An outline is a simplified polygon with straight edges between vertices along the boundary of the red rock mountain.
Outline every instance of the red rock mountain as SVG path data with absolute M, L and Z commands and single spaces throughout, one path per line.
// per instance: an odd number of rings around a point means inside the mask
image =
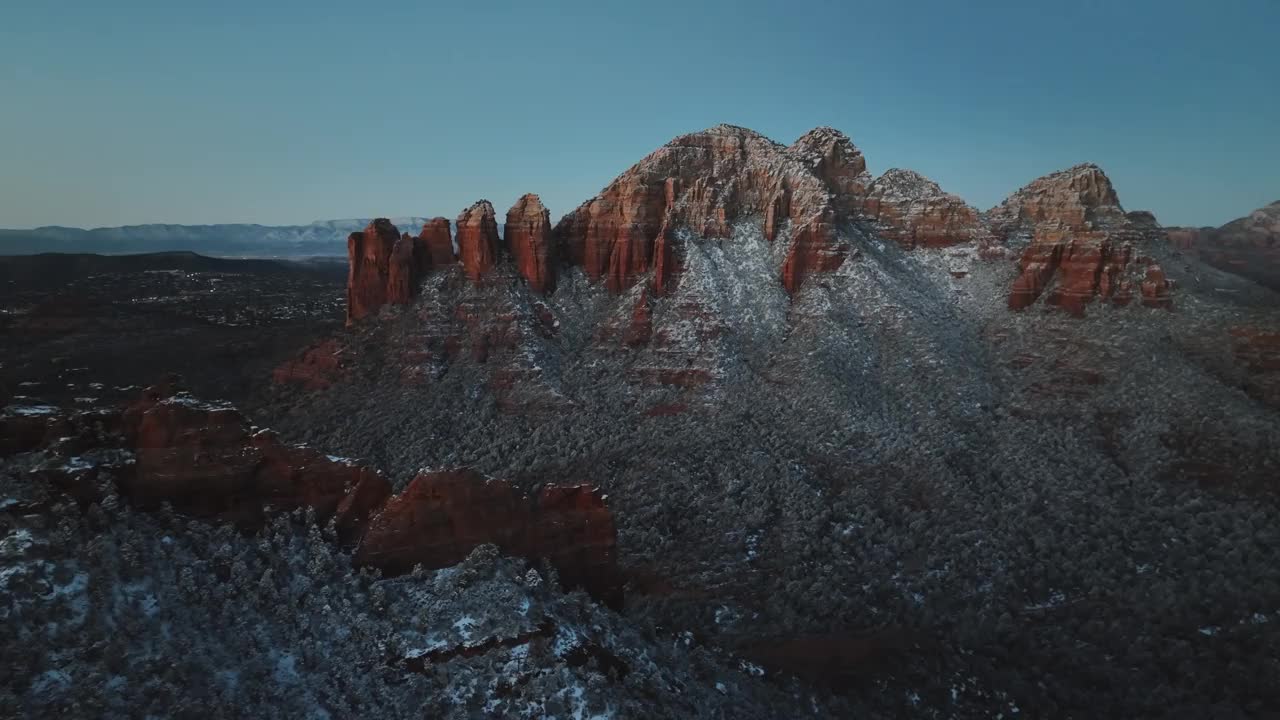
M 1280 290 L 1280 200 L 1217 228 L 1169 228 L 1167 232 L 1171 243 L 1181 250 L 1192 253 L 1205 263 L 1248 278 L 1273 289 Z
M 1019 273 L 1008 299 L 1010 309 L 1024 309 L 1044 296 L 1047 304 L 1059 306 L 1075 314 L 1083 314 L 1085 307 L 1095 299 L 1120 305 L 1129 304 L 1139 292 L 1144 304 L 1167 307 L 1169 286 L 1162 269 L 1139 251 L 1144 242 L 1144 228 L 1125 213 L 1109 179 L 1097 165 L 1083 164 L 1036 179 L 987 213 L 987 219 L 998 242 L 1027 243 L 1022 253 Z
M 847 245 L 836 235 L 836 204 L 827 181 L 816 172 L 824 172 L 834 185 L 856 188 L 865 176 L 865 165 L 855 147 L 835 131 L 814 132 L 796 144 L 810 154 L 802 155 L 744 128 L 722 125 L 704 131 L 680 136 L 630 168 L 596 196 L 565 216 L 556 226 L 554 235 L 567 263 L 582 266 L 591 279 L 603 279 L 611 291 L 620 292 L 656 266 L 664 266 L 654 286 L 666 286 L 670 281 L 667 252 L 678 266 L 680 230 L 703 238 L 730 238 L 734 224 L 749 220 L 774 241 L 785 224 L 790 228 L 789 248 L 781 281 L 793 293 L 809 272 L 835 269 L 843 262 Z M 669 233 L 661 233 L 665 222 Z
M 807 277 L 834 271 L 857 253 L 851 228 L 879 236 L 909 250 L 974 245 L 982 258 L 999 259 L 1010 249 L 1021 253 L 1019 274 L 1010 291 L 1008 307 L 1019 310 L 1039 301 L 1079 314 L 1095 299 L 1122 306 L 1138 298 L 1146 305 L 1170 307 L 1172 283 L 1142 248 L 1163 240 L 1163 232 L 1150 214 L 1126 214 L 1109 179 L 1096 165 L 1079 165 L 1035 180 L 984 215 L 914 171 L 894 169 L 873 180 L 860 150 L 841 132 L 825 127 L 815 128 L 787 147 L 745 128 L 722 125 L 675 138 L 623 173 L 595 196 L 550 226 L 550 213 L 535 194 L 523 195 L 506 214 L 505 237 L 500 243 L 493 205 L 482 200 L 461 213 L 457 219 L 456 252 L 466 276 L 478 284 L 508 257 L 512 267 L 501 278 L 522 277 L 534 294 L 554 293 L 561 270 L 575 266 L 614 293 L 622 293 L 645 278 L 657 298 L 669 294 L 678 283 L 690 243 L 733 243 L 734 232 L 760 233 L 770 243 L 781 243 L 775 275 L 789 294 L 798 293 Z M 380 220 L 350 240 L 349 318 L 364 317 L 383 304 L 409 302 L 415 295 L 425 273 L 454 261 L 447 219 L 435 218 L 414 238 L 399 238 L 388 222 Z

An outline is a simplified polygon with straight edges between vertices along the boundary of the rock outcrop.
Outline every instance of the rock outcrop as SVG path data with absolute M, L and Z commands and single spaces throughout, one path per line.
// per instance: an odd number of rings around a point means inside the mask
M 567 586 L 584 586 L 597 597 L 615 604 L 622 598 L 614 571 L 616 531 L 602 495 L 590 488 L 545 486 L 535 498 L 527 497 L 505 481 L 490 479 L 467 469 L 420 473 L 401 493 L 391 498 L 371 521 L 353 557 L 358 564 L 375 566 L 389 573 L 404 573 L 419 564 L 429 568 L 445 567 L 462 561 L 476 546 L 492 543 L 508 555 L 550 560 Z
M 862 212 L 873 222 L 882 237 L 897 243 L 905 249 L 947 247 L 955 244 L 985 241 L 990 234 L 983 225 L 979 212 L 957 196 L 944 192 L 937 183 L 911 170 L 890 169 L 870 184 L 862 204 Z
M 336 339 L 330 338 L 318 342 L 306 348 L 295 357 L 288 360 L 276 367 L 273 372 L 273 382 L 277 384 L 297 384 L 307 390 L 321 390 L 329 387 L 343 378 L 346 373 L 347 349 Z
M 480 200 L 464 211 L 458 216 L 456 225 L 457 233 L 458 255 L 466 274 L 474 282 L 479 282 L 483 276 L 490 272 L 496 264 L 499 240 L 495 212 L 491 203 L 487 200 Z
M 425 250 L 425 245 L 420 245 L 416 239 L 406 233 L 402 235 L 393 247 L 389 264 L 386 303 L 391 304 L 408 304 L 416 292 L 416 283 L 429 266 L 429 259 Z
M 1280 200 L 1217 228 L 1171 228 L 1167 230 L 1169 241 L 1174 247 L 1194 255 L 1207 264 L 1252 280 L 1280 292 Z
M 1113 186 L 1101 168 L 1093 164 L 1085 163 L 1038 178 L 1014 193 L 1001 204 L 987 213 L 987 219 L 994 233 L 1002 239 L 1008 239 L 1021 233 L 1026 234 L 1043 225 L 1049 225 L 1078 230 L 1103 229 L 1122 225 L 1125 221 L 1125 215 Z
M 254 428 L 237 409 L 225 403 L 202 402 L 169 382 L 148 388 L 137 402 L 108 416 L 71 420 L 55 407 L 43 408 L 29 429 L 8 423 L 16 411 L 0 414 L 6 453 L 39 450 L 50 456 L 68 450 L 78 457 L 53 459 L 61 474 L 70 476 L 95 469 L 82 456 L 113 457 L 112 476 L 121 495 L 145 510 L 167 505 L 187 515 L 232 522 L 246 529 L 259 528 L 272 512 L 306 509 L 322 524 L 332 521 L 342 542 L 355 549 L 354 562 L 395 574 L 409 571 L 416 565 L 437 569 L 460 562 L 479 545 L 493 544 L 509 555 L 552 562 L 565 585 L 585 588 L 599 599 L 618 607 L 622 600 L 620 578 L 615 568 L 616 530 L 604 496 L 590 487 L 545 485 L 531 498 L 506 481 L 489 479 L 467 469 L 421 473 L 397 496 L 383 474 L 350 460 L 328 456 L 311 448 L 284 443 L 273 431 Z M 58 484 L 86 492 L 85 502 L 102 500 L 91 483 L 65 481 Z M 78 428 L 93 436 L 77 437 Z
M 587 277 L 619 295 L 646 277 L 656 298 L 669 295 L 679 280 L 690 243 L 731 242 L 738 227 L 787 245 L 770 259 L 786 292 L 796 294 L 809 276 L 834 271 L 855 254 L 843 229 L 854 224 L 910 250 L 974 244 L 979 257 L 994 260 L 1020 250 L 1020 273 L 1011 290 L 1008 307 L 1020 310 L 1041 300 L 1079 314 L 1096 298 L 1122 306 L 1140 297 L 1146 305 L 1170 308 L 1172 284 L 1141 248 L 1166 237 L 1151 213 L 1125 213 L 1109 179 L 1096 165 L 1083 164 L 1035 180 L 984 215 L 916 172 L 894 168 L 873 181 L 861 151 L 843 134 L 826 126 L 811 130 L 787 148 L 746 128 L 722 125 L 675 138 L 627 170 L 595 196 L 550 226 L 550 215 L 536 194 L 524 195 L 509 209 L 501 244 L 494 208 L 482 199 L 457 217 L 456 254 L 467 276 L 476 284 L 492 273 L 504 248 L 514 267 L 535 294 L 555 292 L 558 264 L 581 266 Z M 358 318 L 382 304 L 410 302 L 426 272 L 455 260 L 447 220 L 435 218 L 414 238 L 391 239 L 395 228 L 381 219 L 351 239 L 350 318 Z M 506 272 L 493 283 L 515 277 Z
M 424 224 L 418 236 L 421 243 L 425 245 L 431 268 L 443 267 L 454 263 L 457 259 L 455 255 L 449 220 L 443 217 L 436 217 Z
M 180 511 L 203 517 L 215 517 L 251 527 L 260 525 L 269 509 L 313 508 L 322 522 L 334 517 L 349 491 L 364 485 L 363 494 L 390 495 L 390 485 L 378 472 L 306 448 L 284 445 L 271 431 L 253 429 L 236 409 L 226 404 L 202 402 L 169 386 L 155 386 L 125 412 L 123 420 L 128 446 L 137 455 L 134 470 L 120 479 L 121 493 L 143 507 L 154 507 L 165 501 Z M 349 524 L 338 528 L 345 533 L 358 533 L 359 524 Z M 348 523 L 360 522 L 358 515 L 347 514 Z
M 349 274 L 348 279 L 348 322 L 360 319 L 374 312 L 387 303 L 391 260 L 396 244 L 401 240 L 399 230 L 384 217 L 371 222 L 364 231 L 351 234 L 348 239 Z
M 723 125 L 675 138 L 622 174 L 598 195 L 564 217 L 552 233 L 566 262 L 582 266 L 590 279 L 603 280 L 614 293 L 632 287 L 639 277 L 660 266 L 662 271 L 654 280 L 655 289 L 661 294 L 672 281 L 671 262 L 680 252 L 673 246 L 679 230 L 694 238 L 729 238 L 736 223 L 754 221 L 771 238 L 778 237 L 783 226 L 789 227 L 791 248 L 782 281 L 791 292 L 798 288 L 807 273 L 840 266 L 845 248 L 834 230 L 840 209 L 831 188 L 850 193 L 857 192 L 867 178 L 861 156 L 848 140 L 829 128 L 812 132 L 791 150 L 745 128 Z
M 508 211 L 504 228 L 505 244 L 519 272 L 526 280 L 532 291 L 539 293 L 549 293 L 554 289 L 555 279 L 554 269 L 555 257 L 552 250 L 550 214 L 536 194 L 526 194 Z
M 799 228 L 793 238 L 782 269 L 782 284 L 789 293 L 796 293 L 806 278 L 813 273 L 830 272 L 840 268 L 848 251 L 847 244 L 837 239 L 835 213 L 829 207 L 820 215 Z
M 1008 304 L 1014 311 L 1026 308 L 1044 296 L 1046 302 L 1080 315 L 1095 298 L 1121 306 L 1132 302 L 1136 292 L 1141 292 L 1145 304 L 1170 308 L 1169 283 L 1161 269 L 1140 253 L 1150 229 L 1124 212 L 1109 178 L 1096 165 L 1083 164 L 1036 179 L 987 213 L 987 220 L 998 241 L 1008 243 L 1027 243 L 1020 259 L 1020 272 L 1011 289 Z
M 790 146 L 789 151 L 823 181 L 832 194 L 836 209 L 844 215 L 856 213 L 862 200 L 867 194 L 872 179 L 867 170 L 864 156 L 845 134 L 830 127 L 818 127 L 806 133 Z
M 375 312 L 385 304 L 409 304 L 417 294 L 419 284 L 432 266 L 432 252 L 427 237 L 402 234 L 386 217 L 373 220 L 363 232 L 351 234 L 348 239 L 348 256 L 349 262 L 347 319 L 349 324 Z

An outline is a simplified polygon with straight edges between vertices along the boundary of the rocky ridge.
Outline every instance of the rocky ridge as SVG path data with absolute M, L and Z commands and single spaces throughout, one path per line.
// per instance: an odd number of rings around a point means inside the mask
M 1188 228 L 1180 227 L 1167 229 L 1169 241 L 1174 247 L 1191 254 L 1210 265 L 1252 279 L 1265 286 L 1280 290 L 1280 200 L 1219 227 Z
M 1034 180 L 987 213 L 987 221 L 999 242 L 1026 243 L 1019 262 L 1020 272 L 1009 294 L 1009 309 L 1023 310 L 1044 296 L 1046 302 L 1080 316 L 1094 299 L 1123 306 L 1138 297 L 1145 306 L 1171 308 L 1170 284 L 1162 268 L 1141 250 L 1150 243 L 1149 230 L 1125 213 L 1109 179 L 1096 165 L 1082 164 Z
M 829 127 L 815 128 L 787 147 L 742 127 L 722 125 L 676 138 L 637 163 L 551 228 L 549 213 L 535 194 L 525 195 L 510 209 L 501 242 L 492 205 L 483 200 L 458 216 L 457 252 L 468 278 L 477 283 L 509 254 L 514 270 L 535 293 L 552 294 L 562 268 L 578 267 L 614 294 L 624 293 L 644 277 L 658 296 L 672 292 L 693 244 L 728 241 L 739 225 L 755 226 L 770 244 L 781 244 L 775 274 L 785 291 L 795 296 L 808 276 L 830 274 L 859 253 L 857 234 L 882 237 L 910 250 L 967 246 L 977 248 L 983 258 L 1000 259 L 1008 248 L 1021 253 L 1020 272 L 1009 291 L 1009 308 L 1022 309 L 1040 300 L 1079 315 L 1094 298 L 1120 306 L 1137 299 L 1149 306 L 1171 308 L 1171 283 L 1143 248 L 1162 238 L 1157 222 L 1131 219 L 1124 211 L 1109 178 L 1095 165 L 1083 164 L 1036 179 L 984 215 L 918 173 L 894 168 L 873 180 L 862 154 L 845 135 Z M 379 225 L 372 224 L 359 241 L 368 260 L 352 264 L 352 318 L 361 317 L 381 303 L 406 303 L 427 270 L 445 264 L 443 228 L 438 218 L 410 245 L 396 250 L 389 238 L 376 243 Z
M 353 461 L 283 442 L 274 432 L 252 426 L 239 411 L 227 403 L 199 401 L 170 382 L 148 388 L 140 399 L 121 412 L 99 411 L 90 420 L 116 434 L 101 437 L 84 418 L 52 409 L 0 417 L 3 456 L 32 453 L 40 458 L 36 470 L 87 503 L 101 500 L 105 491 L 95 481 L 104 468 L 112 469 L 114 490 L 140 508 L 155 510 L 163 504 L 190 516 L 233 523 L 248 530 L 260 528 L 278 513 L 304 509 L 321 524 L 330 523 L 344 545 L 353 548 L 355 565 L 375 567 L 391 575 L 407 573 L 418 565 L 436 569 L 457 564 L 477 547 L 490 543 L 506 554 L 535 561 L 548 558 L 568 587 L 585 587 L 599 600 L 620 607 L 622 591 L 614 567 L 615 529 L 602 495 L 588 487 L 547 484 L 532 498 L 507 483 L 466 470 L 423 471 L 398 495 L 382 473 Z M 93 458 L 106 455 L 119 459 L 108 464 Z
M 980 213 L 957 196 L 944 192 L 937 183 L 913 171 L 895 168 L 887 171 L 871 183 L 863 203 L 863 210 L 884 238 L 896 242 L 905 249 L 926 248 L 940 248 L 965 243 L 978 243 L 988 239 L 992 233 L 983 225 Z

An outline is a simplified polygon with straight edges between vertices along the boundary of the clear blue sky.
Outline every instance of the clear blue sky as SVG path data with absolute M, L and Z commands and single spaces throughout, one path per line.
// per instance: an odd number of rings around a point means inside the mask
M 674 135 L 724 122 L 747 126 L 787 144 L 814 125 L 831 125 L 849 133 L 877 174 L 893 166 L 916 169 L 983 209 L 1038 175 L 1088 160 L 1104 166 L 1128 209 L 1153 209 L 1165 224 L 1219 224 L 1280 198 L 1280 0 L 1004 0 L 645 2 L 356 2 L 7 0 L 0 15 L 0 227 L 237 222 L 290 224 L 330 218 L 421 214 L 454 216 L 472 201 L 487 196 L 503 211 L 523 192 L 539 192 L 557 218 Z

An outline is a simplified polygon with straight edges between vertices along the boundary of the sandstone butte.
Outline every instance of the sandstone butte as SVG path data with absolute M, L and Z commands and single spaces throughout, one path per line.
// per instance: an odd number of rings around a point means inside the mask
M 443 217 L 436 217 L 425 223 L 418 236 L 419 242 L 425 246 L 429 263 L 428 269 L 447 266 L 456 262 L 449 220 Z
M 1141 248 L 1166 238 L 1150 213 L 1125 213 L 1107 176 L 1095 165 L 1079 165 L 1035 180 L 984 214 L 912 170 L 892 169 L 873 179 L 858 148 L 841 132 L 825 127 L 815 128 L 787 147 L 743 127 L 722 125 L 675 138 L 625 171 L 594 197 L 573 209 L 550 228 L 550 213 L 535 194 L 523 195 L 507 213 L 504 239 L 500 244 L 493 205 L 483 200 L 463 211 L 457 219 L 456 243 L 463 273 L 480 284 L 508 254 L 513 270 L 500 277 L 521 277 L 533 293 L 554 293 L 559 269 L 573 265 L 614 293 L 622 293 L 644 279 L 656 297 L 669 294 L 679 281 L 686 242 L 731 241 L 737 227 L 786 244 L 778 280 L 789 293 L 797 293 L 808 276 L 837 270 L 852 253 L 840 227 L 857 224 L 909 250 L 974 244 L 984 258 L 1004 258 L 1006 247 L 1024 246 L 1007 305 L 1017 311 L 1041 300 L 1079 314 L 1094 299 L 1121 305 L 1137 300 L 1151 306 L 1170 307 L 1172 284 Z M 350 318 L 367 316 L 381 304 L 408 302 L 425 272 L 451 262 L 447 222 L 439 218 L 426 225 L 413 246 L 395 249 L 395 228 L 383 219 L 351 238 Z
M 1075 314 L 1083 314 L 1087 305 L 1096 299 L 1122 306 L 1133 301 L 1136 293 L 1145 305 L 1170 308 L 1170 284 L 1160 266 L 1138 252 L 1144 245 L 1155 242 L 1160 229 L 1149 213 L 1125 214 L 1109 179 L 1096 165 L 1083 164 L 1036 179 L 987 213 L 987 220 L 997 242 L 1021 241 L 1027 243 L 1019 261 L 1019 272 L 1011 291 L 1007 305 L 1016 311 L 1028 307 L 1045 294 L 1047 304 L 1059 306 Z
M 386 217 L 374 220 L 362 231 L 348 236 L 348 256 L 349 262 L 347 319 L 350 323 L 375 312 L 385 304 L 409 304 L 416 295 L 421 282 L 432 268 L 452 261 L 452 247 L 447 220 L 439 217 L 427 223 L 418 237 L 402 234 Z
M 460 214 L 457 219 L 457 243 L 459 256 L 464 272 L 476 283 L 493 268 L 497 260 L 499 240 L 494 208 L 488 200 L 480 200 Z
M 525 278 L 531 290 L 537 293 L 549 293 L 554 289 L 555 279 L 553 263 L 555 258 L 552 248 L 550 214 L 536 194 L 526 194 L 508 211 L 504 228 L 504 240 L 520 275 Z
M 421 472 L 398 496 L 381 472 L 304 447 L 284 444 L 272 431 L 254 429 L 236 409 L 226 404 L 201 402 L 167 382 L 147 389 L 141 399 L 113 418 L 96 418 L 94 423 L 118 428 L 126 449 L 133 452 L 136 462 L 116 468 L 116 482 L 121 495 L 143 509 L 167 503 L 182 513 L 233 522 L 247 529 L 259 527 L 271 511 L 309 508 L 321 523 L 333 521 L 343 544 L 354 548 L 354 562 L 394 574 L 408 571 L 418 564 L 431 569 L 456 564 L 478 545 L 492 543 L 510 555 L 551 562 L 566 585 L 583 587 L 600 599 L 616 606 L 622 598 L 615 566 L 616 528 L 603 496 L 591 487 L 545 485 L 535 497 L 528 497 L 506 481 L 485 478 L 468 470 Z M 54 428 L 43 427 L 54 420 L 40 418 L 41 427 L 32 427 L 19 451 L 28 451 L 47 439 L 74 431 L 66 421 Z

